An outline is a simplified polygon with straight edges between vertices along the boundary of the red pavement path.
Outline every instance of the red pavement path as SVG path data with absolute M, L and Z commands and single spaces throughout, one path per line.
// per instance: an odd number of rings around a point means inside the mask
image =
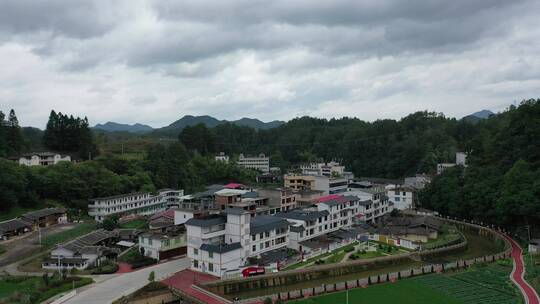
M 511 254 L 514 261 L 514 267 L 512 272 L 510 276 L 515 285 L 519 287 L 525 299 L 525 304 L 540 304 L 540 299 L 538 295 L 534 289 L 524 279 L 525 270 L 522 252 L 522 249 L 518 243 L 515 240 L 505 235 L 504 236 L 510 243 L 512 247 L 512 251 Z
M 120 262 L 122 263 L 118 263 L 118 269 L 116 273 L 119 274 L 127 273 L 132 272 L 134 271 L 131 266 L 130 264 L 124 263 Z
M 183 291 L 188 294 L 206 303 L 213 304 L 223 304 L 224 302 L 219 300 L 204 293 L 192 287 L 193 283 L 201 283 L 214 281 L 219 278 L 213 276 L 197 272 L 192 271 L 188 269 L 179 272 L 172 276 L 162 281 L 162 283 L 173 287 Z

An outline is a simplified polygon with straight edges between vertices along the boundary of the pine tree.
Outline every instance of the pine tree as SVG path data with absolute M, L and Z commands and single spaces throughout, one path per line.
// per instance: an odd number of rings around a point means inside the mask
M 8 121 L 7 126 L 5 131 L 6 133 L 6 139 L 8 155 L 19 155 L 23 149 L 24 143 L 22 135 L 20 126 L 14 110 L 11 109 L 8 117 Z

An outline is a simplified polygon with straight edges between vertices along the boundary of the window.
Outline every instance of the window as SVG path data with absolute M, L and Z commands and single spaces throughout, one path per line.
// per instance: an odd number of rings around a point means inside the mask
M 198 250 L 199 249 L 195 248 L 193 250 L 194 255 L 198 255 Z
M 209 258 L 213 258 L 213 252 L 209 252 L 208 254 Z
M 252 252 L 255 252 L 256 250 L 256 245 L 252 245 Z
M 400 197 L 395 197 L 395 201 L 398 202 L 400 201 Z
M 320 233 L 322 230 L 322 226 L 319 226 L 318 229 Z
M 198 260 L 193 260 L 193 264 L 194 268 L 198 268 Z
M 260 233 L 259 235 L 259 239 L 262 239 L 263 237 L 263 233 Z
M 148 240 L 148 244 L 151 245 L 152 245 L 152 239 L 149 238 Z
M 252 241 L 255 241 L 256 239 L 256 235 L 252 235 Z
M 265 246 L 266 248 L 270 247 L 270 241 L 266 241 L 265 244 Z
M 259 248 L 260 250 L 264 249 L 264 244 L 262 243 L 260 243 Z
M 265 237 L 270 237 L 270 232 L 268 231 L 266 232 L 265 233 Z
M 170 245 L 170 241 L 168 240 L 164 240 L 163 242 L 163 246 L 166 247 Z
M 214 271 L 213 263 L 209 263 L 208 266 L 209 271 L 212 272 Z

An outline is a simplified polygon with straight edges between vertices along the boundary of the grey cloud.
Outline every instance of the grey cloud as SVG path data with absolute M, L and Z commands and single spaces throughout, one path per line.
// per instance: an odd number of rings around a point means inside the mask
M 113 28 L 117 20 L 110 10 L 108 12 L 104 5 L 113 6 L 115 1 L 85 1 L 37 0 L 4 0 L 0 2 L 0 31 L 16 34 L 32 32 L 49 31 L 56 35 L 74 37 L 83 39 L 104 34 Z

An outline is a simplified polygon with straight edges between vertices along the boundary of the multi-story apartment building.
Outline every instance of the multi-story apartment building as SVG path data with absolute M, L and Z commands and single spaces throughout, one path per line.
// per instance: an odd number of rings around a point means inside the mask
M 345 171 L 345 166 L 340 165 L 340 163 L 333 161 L 326 163 L 314 163 L 304 164 L 300 165 L 300 169 L 303 175 L 318 175 L 330 177 L 331 176 L 342 176 Z
M 268 205 L 270 206 L 279 208 L 279 211 L 287 211 L 293 209 L 297 207 L 297 199 L 301 196 L 295 192 L 291 189 L 287 188 L 274 188 L 272 189 L 261 189 L 257 190 L 260 196 L 267 197 L 268 199 Z
M 346 192 L 348 189 L 349 179 L 345 177 L 331 177 L 320 175 L 308 175 L 288 174 L 284 176 L 284 184 L 285 188 L 289 188 L 296 191 L 307 190 L 320 190 L 324 192 L 324 194 L 333 194 Z
M 250 213 L 240 208 L 226 208 L 222 214 L 209 216 L 202 218 L 188 220 L 185 224 L 187 231 L 188 256 L 191 261 L 191 269 L 211 274 L 220 277 L 226 277 L 240 274 L 244 268 L 248 267 L 248 257 L 255 257 L 265 252 L 287 246 L 288 240 L 289 225 L 287 221 L 273 216 L 263 216 L 251 217 Z
M 395 209 L 403 210 L 407 209 L 411 209 L 414 207 L 414 203 L 416 192 L 416 190 L 410 187 L 402 186 L 396 186 L 391 188 L 387 189 L 387 196 L 392 204 L 393 203 Z
M 382 216 L 387 213 L 391 212 L 393 209 L 393 204 L 390 202 L 386 193 L 386 188 L 382 187 L 373 187 L 371 188 L 360 189 L 356 189 L 353 191 L 349 191 L 347 194 L 351 196 L 355 196 L 360 199 L 359 204 L 359 213 L 357 217 L 358 218 L 366 222 L 370 222 L 374 223 Z
M 72 158 L 68 155 L 62 155 L 57 153 L 47 152 L 40 152 L 36 153 L 32 153 L 24 154 L 17 160 L 20 165 L 33 166 L 42 166 L 55 165 L 61 161 L 65 161 L 70 162 Z
M 88 207 L 89 211 L 88 214 L 93 217 L 96 221 L 101 222 L 107 216 L 115 214 L 121 217 L 133 215 L 150 215 L 165 210 L 168 204 L 173 200 L 179 199 L 183 194 L 183 190 L 163 189 L 165 190 L 159 190 L 157 194 L 147 193 L 134 193 L 107 197 L 91 199 Z
M 276 217 L 280 217 L 286 219 L 291 223 L 289 237 L 289 247 L 303 252 L 302 242 L 342 229 L 351 227 L 361 213 L 361 207 L 359 198 L 354 196 L 331 195 L 318 199 L 314 207 L 293 210 L 276 214 Z
M 240 154 L 237 163 L 237 165 L 245 168 L 258 170 L 264 173 L 268 173 L 270 170 L 270 164 L 269 157 L 266 157 L 265 154 L 261 154 L 258 156 L 245 157 L 244 154 Z

